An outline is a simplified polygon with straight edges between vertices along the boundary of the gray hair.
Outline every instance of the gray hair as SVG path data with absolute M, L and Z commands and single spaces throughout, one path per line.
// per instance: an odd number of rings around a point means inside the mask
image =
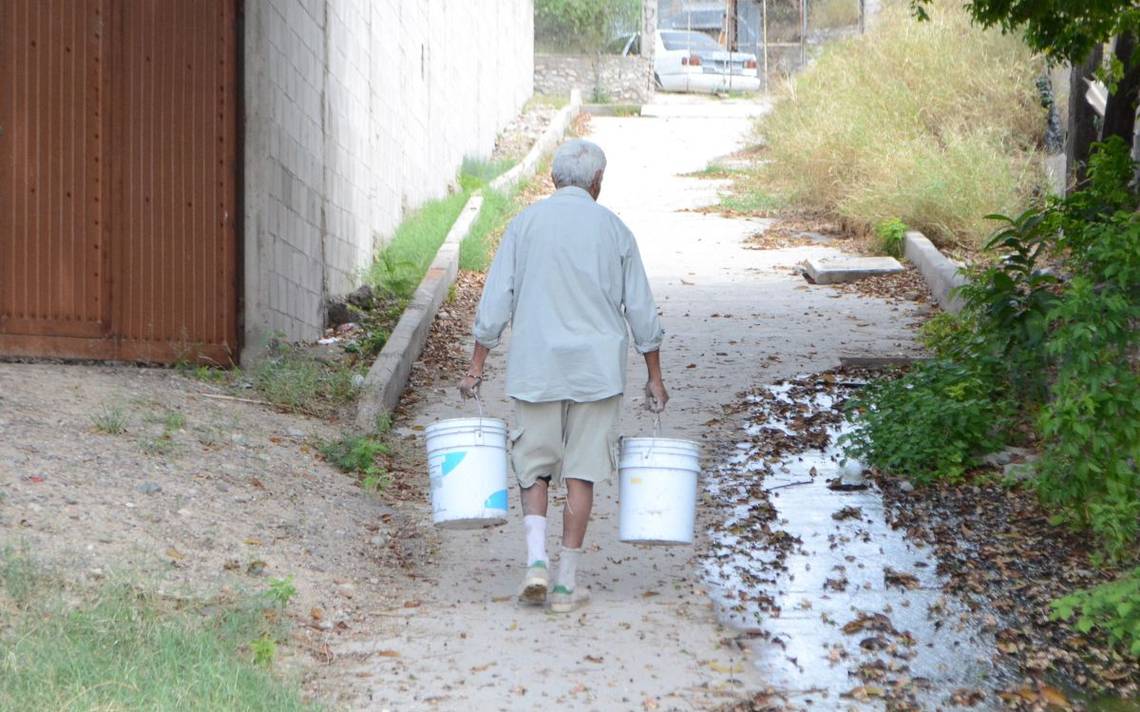
M 589 189 L 597 176 L 605 170 L 606 164 L 605 154 L 597 144 L 581 139 L 575 139 L 563 143 L 555 152 L 552 164 L 552 177 L 556 187 L 576 186 L 583 189 Z

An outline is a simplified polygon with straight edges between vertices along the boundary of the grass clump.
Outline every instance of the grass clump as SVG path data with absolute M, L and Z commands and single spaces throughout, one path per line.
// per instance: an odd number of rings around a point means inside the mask
M 92 426 L 96 432 L 109 435 L 119 435 L 125 433 L 127 429 L 127 418 L 122 408 L 117 406 L 109 406 L 104 408 L 101 412 L 92 417 Z
M 25 556 L 6 551 L 0 565 L 0 650 L 0 710 L 213 710 L 228 709 L 285 711 L 315 709 L 304 702 L 298 689 L 265 669 L 273 658 L 264 653 L 267 640 L 275 649 L 286 633 L 278 602 L 264 595 L 204 603 L 177 606 L 125 583 L 107 584 L 93 591 L 61 593 L 61 587 Z
M 254 387 L 265 400 L 278 407 L 288 411 L 314 416 L 323 416 L 353 401 L 358 389 L 354 382 L 355 371 L 345 366 L 325 363 L 305 352 L 302 348 L 286 344 L 278 344 L 271 347 L 265 359 L 254 368 L 251 374 Z
M 386 470 L 376 462 L 378 456 L 390 454 L 390 448 L 372 435 L 347 435 L 335 440 L 321 443 L 318 448 L 327 461 L 342 471 L 360 476 L 362 486 L 368 491 L 379 491 L 385 488 L 390 480 Z
M 902 3 L 886 7 L 871 33 L 829 45 L 818 60 L 788 83 L 774 111 L 758 121 L 757 128 L 768 144 L 766 178 L 797 206 L 835 218 L 867 232 L 880 222 L 897 218 L 941 244 L 977 247 L 989 230 L 985 214 L 1018 212 L 1044 182 L 1038 146 L 1045 119 L 1034 85 L 1042 64 L 1018 37 L 976 27 L 958 3 L 942 2 L 930 22 L 915 22 Z
M 460 270 L 484 271 L 488 267 L 499 238 L 513 215 L 517 212 L 518 206 L 514 195 L 488 189 L 483 191 L 483 203 L 479 214 L 460 247 Z
M 404 301 L 412 296 L 471 194 L 485 187 L 495 178 L 514 165 L 511 160 L 485 161 L 467 158 L 463 162 L 458 179 L 461 190 L 444 198 L 429 201 L 410 215 L 401 223 L 390 241 L 376 256 L 365 276 L 366 281 L 382 293 Z
M 435 200 L 429 201 L 402 222 L 389 243 L 379 252 L 366 277 L 366 281 L 382 292 L 403 299 L 410 298 L 468 199 L 468 193 L 463 191 Z

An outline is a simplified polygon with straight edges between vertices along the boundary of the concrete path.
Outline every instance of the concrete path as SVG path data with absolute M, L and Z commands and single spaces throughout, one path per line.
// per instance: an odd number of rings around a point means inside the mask
M 566 709 L 710 709 L 743 692 L 764 687 L 767 681 L 721 626 L 703 585 L 698 557 L 704 539 L 694 548 L 640 548 L 617 542 L 617 493 L 615 484 L 600 487 L 578 581 L 592 590 L 592 603 L 581 613 L 562 618 L 514 604 L 524 550 L 517 491 L 511 491 L 512 520 L 503 528 L 473 532 L 442 532 L 440 548 L 424 568 L 425 586 L 414 594 L 423 603 L 374 640 L 337 651 L 343 653 L 394 651 L 399 655 L 373 655 L 358 671 L 372 691 L 363 703 L 374 709 L 530 709 L 555 703 Z M 600 202 L 615 210 L 636 233 L 668 334 L 663 353 L 666 381 L 673 399 L 663 421 L 664 434 L 700 441 L 710 434 L 706 423 L 747 386 L 836 366 L 841 354 L 880 355 L 912 351 L 904 308 L 808 285 L 789 268 L 804 257 L 836 254 L 827 246 L 764 251 L 742 249 L 742 240 L 771 224 L 768 220 L 731 219 L 689 210 L 717 202 L 717 182 L 681 176 L 747 144 L 752 124 L 737 102 L 708 101 L 696 112 L 688 98 L 676 112 L 667 100 L 653 109 L 654 118 L 594 118 L 591 138 L 606 150 L 609 164 Z M 406 433 L 438 420 L 473 413 L 451 389 L 423 399 L 411 421 L 397 424 Z M 626 435 L 648 434 L 653 425 L 640 409 L 644 367 L 631 357 L 630 390 L 622 427 Z M 503 393 L 504 350 L 493 352 L 484 393 L 491 414 L 510 419 L 512 410 Z M 552 515 L 548 547 L 556 552 L 561 518 Z

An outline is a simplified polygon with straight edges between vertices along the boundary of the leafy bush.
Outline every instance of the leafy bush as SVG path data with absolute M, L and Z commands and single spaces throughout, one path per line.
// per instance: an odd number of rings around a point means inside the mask
M 1043 500 L 1059 510 L 1059 519 L 1092 531 L 1106 556 L 1117 561 L 1133 553 L 1140 533 L 1140 222 L 1137 198 L 1129 186 L 1135 167 L 1122 140 L 1099 145 L 1089 166 L 1090 182 L 1083 190 L 1010 219 L 994 215 L 1005 223 L 987 246 L 1001 253 L 998 262 L 973 272 L 971 284 L 961 290 L 967 304 L 961 318 L 946 317 L 928 327 L 923 337 L 941 358 L 894 382 L 876 383 L 856 403 L 859 419 L 847 450 L 875 465 L 921 479 L 958 474 L 972 454 L 1000 446 L 1004 435 L 1012 433 L 1010 400 L 1018 402 L 1021 427 L 1034 426 L 1043 451 L 1036 485 Z M 987 431 L 980 426 L 987 418 L 993 426 Z
M 977 246 L 990 229 L 982 216 L 996 211 L 1019 212 L 1044 182 L 1038 145 L 1044 126 L 1044 114 L 1034 85 L 1042 64 L 1018 37 L 976 27 L 958 3 L 943 2 L 930 22 L 916 23 L 903 6 L 887 6 L 871 31 L 861 37 L 829 44 L 817 61 L 788 82 L 772 112 L 758 121 L 757 131 L 768 144 L 766 175 L 772 191 L 787 195 L 794 205 L 842 220 L 866 231 L 881 222 L 896 217 L 938 243 Z
M 1134 658 L 1140 659 L 1140 567 L 1121 576 L 1118 580 L 1066 596 L 1053 603 L 1053 618 L 1068 621 L 1077 616 L 1074 626 L 1080 633 L 1087 633 L 1097 628 L 1105 632 L 1111 642 L 1118 645 Z
M 908 226 L 898 218 L 892 218 L 876 225 L 875 230 L 878 250 L 887 255 L 898 258 L 903 256 L 905 238 Z
M 984 370 L 962 365 L 949 360 L 934 360 L 917 366 L 901 378 L 880 380 L 870 385 L 849 403 L 849 412 L 857 416 L 854 430 L 839 439 L 848 455 L 887 471 L 925 482 L 938 478 L 959 478 L 981 455 L 999 448 L 1011 423 L 1012 403 L 997 395 L 996 385 Z
M 1137 200 L 1127 187 L 1134 169 L 1123 141 L 1117 139 L 1101 147 L 1090 164 L 1090 188 L 1055 208 L 1063 235 L 1059 246 L 1070 254 L 1069 265 L 1073 272 L 1049 315 L 1048 355 L 1056 372 L 1050 399 L 1040 416 L 1039 428 L 1045 443 L 1040 490 L 1046 500 L 1066 507 L 1072 519 L 1096 532 L 1110 555 L 1118 558 L 1130 550 L 1140 531 L 1140 295 L 1140 215 L 1136 214 Z

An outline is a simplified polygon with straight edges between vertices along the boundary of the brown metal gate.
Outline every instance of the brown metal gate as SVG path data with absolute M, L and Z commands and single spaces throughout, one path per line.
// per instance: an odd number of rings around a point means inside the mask
M 229 363 L 237 354 L 236 149 L 236 0 L 0 0 L 0 356 L 48 356 L 164 362 L 186 359 Z

